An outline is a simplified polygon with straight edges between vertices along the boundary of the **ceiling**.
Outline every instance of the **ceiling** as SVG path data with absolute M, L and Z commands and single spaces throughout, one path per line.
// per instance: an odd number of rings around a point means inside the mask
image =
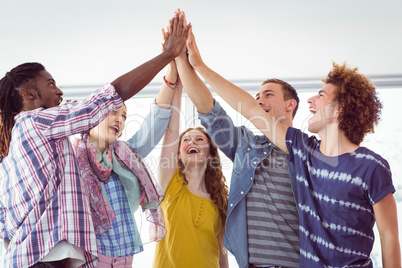
M 0 75 L 22 62 L 35 61 L 42 62 L 59 84 L 68 86 L 106 83 L 155 56 L 160 53 L 161 31 L 177 7 L 182 7 L 191 23 L 204 61 L 213 69 L 230 80 L 264 80 L 270 77 L 288 78 L 319 77 L 326 76 L 332 65 L 332 61 L 339 62 L 345 61 L 368 75 L 402 74 L 402 0 L 375 1 L 371 0 L 307 1 L 292 0 L 286 1 L 259 0 L 239 1 L 214 1 L 210 0 L 196 1 L 156 1 L 58 0 L 15 1 L 7 0 L 0 5 Z M 161 81 L 162 73 L 154 81 Z

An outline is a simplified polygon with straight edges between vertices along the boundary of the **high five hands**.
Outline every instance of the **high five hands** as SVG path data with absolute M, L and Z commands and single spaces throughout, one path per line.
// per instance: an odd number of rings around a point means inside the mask
M 189 27 L 186 22 L 185 14 L 178 9 L 173 17 L 169 20 L 169 24 L 166 32 L 162 28 L 163 37 L 164 35 L 163 51 L 170 52 L 176 57 L 181 53 L 186 42 L 188 34 Z
M 193 68 L 197 67 L 204 64 L 201 57 L 200 53 L 195 40 L 195 37 L 192 31 L 192 27 L 191 23 L 187 23 L 184 11 L 177 9 L 174 14 L 173 18 L 169 20 L 169 25 L 166 30 L 162 29 L 162 33 L 165 39 L 169 37 L 173 32 L 175 28 L 177 32 L 180 27 L 186 27 L 186 46 L 184 46 L 181 52 L 178 56 L 181 57 L 187 57 L 189 62 Z M 179 26 L 180 19 L 183 26 Z M 177 22 L 177 26 L 175 26 L 176 24 Z

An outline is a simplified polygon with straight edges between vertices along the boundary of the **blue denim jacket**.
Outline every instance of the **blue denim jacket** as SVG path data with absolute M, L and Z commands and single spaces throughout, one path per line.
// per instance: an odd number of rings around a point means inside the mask
M 240 268 L 248 268 L 248 249 L 247 228 L 246 205 L 246 196 L 252 186 L 256 166 L 272 151 L 272 143 L 263 135 L 254 135 L 246 126 L 235 127 L 232 120 L 226 113 L 219 103 L 215 101 L 214 108 L 207 114 L 198 114 L 202 124 L 206 130 L 218 147 L 233 163 L 233 170 L 231 180 L 226 223 L 226 230 L 224 238 L 224 245 L 235 257 Z M 287 157 L 288 166 L 291 184 L 296 203 L 297 197 L 296 182 L 294 166 Z

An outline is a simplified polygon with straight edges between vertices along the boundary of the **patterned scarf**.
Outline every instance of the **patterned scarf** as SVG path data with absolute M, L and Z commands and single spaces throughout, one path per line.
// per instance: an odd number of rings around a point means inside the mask
M 138 179 L 141 189 L 140 205 L 141 205 L 146 214 L 146 218 L 150 223 L 150 228 L 149 237 L 150 241 L 159 241 L 166 235 L 166 231 L 160 203 L 163 198 L 162 192 L 150 173 L 138 152 L 130 148 L 126 143 L 119 141 L 112 143 L 107 150 L 108 165 L 101 164 L 97 156 L 97 149 L 90 139 L 88 134 L 84 134 L 83 139 L 75 140 L 74 147 L 79 167 L 82 174 L 82 180 L 85 193 L 89 200 L 90 209 L 96 234 L 99 235 L 111 229 L 111 222 L 115 216 L 106 199 L 105 193 L 102 194 L 102 187 L 101 182 L 107 183 L 110 179 L 111 173 L 113 169 L 119 175 L 118 169 L 124 169 L 132 173 L 132 176 L 121 176 L 126 179 L 130 177 L 131 180 Z M 129 198 L 129 192 L 131 187 L 124 187 Z M 130 185 L 130 182 L 123 183 L 122 181 L 123 186 Z

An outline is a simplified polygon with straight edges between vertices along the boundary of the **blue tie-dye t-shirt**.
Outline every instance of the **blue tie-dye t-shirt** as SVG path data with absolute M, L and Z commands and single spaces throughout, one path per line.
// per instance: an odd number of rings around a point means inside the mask
M 375 221 L 372 205 L 387 195 L 395 191 L 392 181 L 389 163 L 380 156 L 364 147 L 360 147 L 353 152 L 340 155 L 336 157 L 329 157 L 322 154 L 319 150 L 320 141 L 313 136 L 309 136 L 297 129 L 289 128 L 286 135 L 286 141 L 291 161 L 295 163 L 298 193 L 300 248 L 300 267 L 373 267 L 370 255 L 374 241 L 373 228 Z

